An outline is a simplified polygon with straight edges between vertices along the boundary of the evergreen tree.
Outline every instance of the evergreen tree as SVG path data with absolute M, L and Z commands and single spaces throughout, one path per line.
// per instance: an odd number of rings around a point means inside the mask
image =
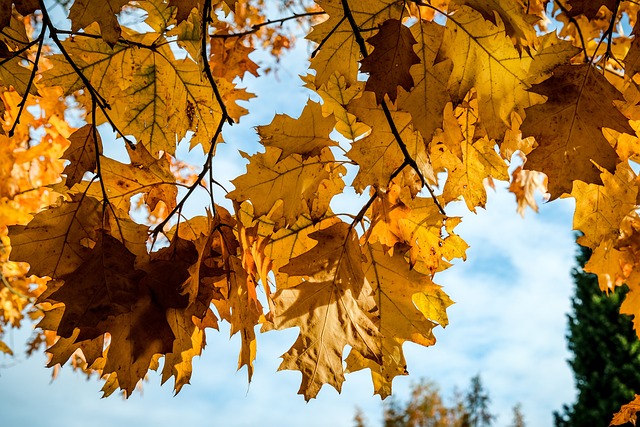
M 466 395 L 465 402 L 465 408 L 468 418 L 468 427 L 490 427 L 496 416 L 489 412 L 489 408 L 490 398 L 482 383 L 480 375 L 478 374 L 471 379 L 470 389 Z
M 578 393 L 576 402 L 569 406 L 564 405 L 562 413 L 554 413 L 555 427 L 591 427 L 608 426 L 613 414 L 619 410 L 621 405 L 630 401 L 634 396 L 633 390 L 640 390 L 640 343 L 633 328 L 632 322 L 628 316 L 619 314 L 619 308 L 628 290 L 625 285 L 606 295 L 599 288 L 596 276 L 584 272 L 582 268 L 590 255 L 588 249 L 582 247 L 577 258 L 579 266 L 572 271 L 575 284 L 575 294 L 572 300 L 572 312 L 568 317 L 568 348 L 574 354 L 569 362 L 573 371 Z

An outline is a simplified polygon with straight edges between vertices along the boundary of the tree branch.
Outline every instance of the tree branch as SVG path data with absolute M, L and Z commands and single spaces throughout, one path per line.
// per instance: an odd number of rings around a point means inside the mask
M 437 200 L 434 192 L 426 181 L 417 163 L 410 154 L 400 134 L 394 121 L 390 110 L 384 98 L 380 104 L 386 119 L 392 133 L 404 157 L 404 162 L 402 166 L 408 165 L 414 170 L 420 179 L 422 187 L 427 187 L 431 195 L 441 212 L 446 215 L 444 210 Z M 361 54 L 364 59 L 368 56 L 365 41 L 358 27 L 347 0 L 341 0 L 344 12 L 350 25 Z M 395 176 L 392 175 L 391 179 Z
M 124 140 L 132 149 L 136 148 L 135 144 L 129 139 L 119 130 L 109 115 L 106 110 L 111 108 L 110 106 L 105 98 L 101 96 L 70 56 L 58 36 L 58 30 L 53 24 L 44 3 L 44 0 L 39 0 L 43 18 L 43 26 L 49 28 L 50 36 L 66 60 L 81 80 L 89 92 L 90 96 L 95 100 L 97 105 L 100 109 L 111 126 Z
M 225 39 L 244 36 L 256 33 L 262 27 L 274 24 L 281 24 L 287 21 L 311 16 L 323 15 L 327 13 L 323 11 L 316 11 L 318 12 L 294 13 L 293 15 L 283 18 L 278 19 L 270 20 L 257 24 L 252 25 L 250 29 L 246 31 L 236 33 L 226 34 L 218 34 L 210 35 L 211 38 L 220 38 Z
M 25 92 L 21 101 L 18 105 L 19 109 L 14 122 L 11 128 L 8 133 L 8 137 L 13 137 L 16 128 L 20 121 L 21 116 L 24 110 L 32 86 L 37 73 L 39 60 L 40 58 L 45 37 L 46 29 L 47 28 L 43 27 L 37 39 L 38 43 L 38 47 L 32 71 L 28 82 L 26 88 Z

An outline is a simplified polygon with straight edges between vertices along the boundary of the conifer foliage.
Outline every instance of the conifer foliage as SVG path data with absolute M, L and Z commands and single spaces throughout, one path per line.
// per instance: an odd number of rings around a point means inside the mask
M 376 393 L 389 396 L 393 378 L 407 373 L 402 344 L 408 341 L 427 346 L 435 344 L 434 327 L 448 325 L 446 309 L 452 302 L 433 277 L 464 256 L 467 245 L 455 230 L 462 219 L 448 215 L 448 205 L 462 200 L 471 213 L 486 203 L 486 186 L 509 178 L 520 209 L 536 207 L 534 193 L 548 186 L 549 198 L 572 197 L 576 204 L 574 227 L 583 233 L 580 242 L 594 251 L 585 269 L 598 275 L 601 288 L 611 290 L 625 281 L 630 289 L 620 311 L 634 316 L 640 311 L 638 188 L 639 179 L 630 164 L 638 159 L 639 92 L 636 85 L 640 51 L 637 1 L 533 0 L 319 0 L 315 2 L 251 0 L 75 0 L 72 4 L 30 0 L 3 0 L 0 9 L 0 77 L 2 128 L 0 138 L 1 312 L 2 324 L 15 326 L 26 313 L 38 319 L 41 333 L 31 345 L 46 341 L 52 367 L 69 361 L 104 377 L 106 395 L 121 388 L 128 396 L 150 369 L 161 369 L 163 381 L 174 378 L 176 391 L 190 380 L 192 359 L 205 347 L 205 330 L 225 320 L 241 338 L 239 362 L 252 377 L 257 325 L 264 331 L 298 328 L 299 336 L 284 355 L 281 367 L 302 372 L 301 394 L 312 399 L 326 383 L 340 391 L 345 373 L 369 368 Z M 294 43 L 282 22 L 298 21 L 314 46 L 304 83 L 321 102 L 309 101 L 298 118 L 280 115 L 260 130 L 261 151 L 243 155 L 248 162 L 245 172 L 232 181 L 234 189 L 226 194 L 216 187 L 216 149 L 227 129 L 247 113 L 240 102 L 253 96 L 237 84 L 246 74 L 261 75 L 250 54 L 259 46 L 277 57 Z M 362 196 L 354 212 L 334 212 L 330 201 L 347 187 Z M 175 157 L 178 141 L 206 154 L 196 173 Z M 190 199 L 205 192 L 210 201 L 207 211 L 191 217 L 184 208 Z M 527 161 L 510 176 L 508 167 L 515 153 Z M 559 25 L 556 32 L 546 30 L 549 13 Z M 0 351 L 13 351 L 2 342 Z

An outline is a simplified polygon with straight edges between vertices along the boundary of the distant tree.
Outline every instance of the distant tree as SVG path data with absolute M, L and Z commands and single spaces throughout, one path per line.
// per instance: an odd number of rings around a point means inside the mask
M 489 394 L 484 388 L 480 375 L 478 374 L 471 379 L 470 389 L 465 396 L 465 409 L 468 416 L 468 427 L 487 427 L 492 425 L 492 423 L 495 419 L 495 415 L 490 413 L 489 408 L 490 399 Z
M 613 414 L 634 397 L 634 391 L 640 390 L 640 345 L 629 316 L 619 314 L 619 308 L 628 290 L 626 286 L 622 286 L 606 295 L 599 289 L 596 276 L 583 271 L 582 267 L 590 256 L 589 249 L 582 247 L 577 257 L 578 267 L 573 270 L 572 274 L 575 284 L 575 294 L 572 300 L 572 313 L 568 315 L 568 347 L 573 355 L 569 362 L 574 374 L 577 391 L 577 399 L 572 405 L 564 405 L 562 412 L 554 413 L 555 427 L 579 427 L 608 426 Z
M 413 386 L 410 399 L 404 404 L 399 403 L 397 399 L 392 398 L 385 406 L 384 413 L 384 427 L 464 427 L 463 421 L 465 414 L 465 410 L 462 402 L 458 395 L 454 395 L 454 400 L 451 405 L 447 405 L 440 393 L 438 386 L 434 383 L 429 381 L 422 381 Z
M 356 412 L 354 416 L 354 427 L 365 427 L 367 426 L 366 419 L 363 412 L 360 408 L 356 408 Z
M 423 380 L 412 386 L 410 398 L 405 402 L 401 402 L 397 398 L 392 397 L 384 403 L 383 422 L 383 427 L 481 427 L 490 426 L 495 417 L 489 410 L 490 399 L 489 394 L 485 389 L 478 374 L 471 380 L 469 389 L 466 393 L 454 392 L 451 399 L 444 399 L 441 394 L 438 385 L 430 381 Z M 366 420 L 361 410 L 357 409 L 354 418 L 354 427 L 367 427 Z M 523 422 L 515 427 L 524 426 Z
M 510 427 L 526 427 L 523 414 L 522 411 L 522 407 L 520 403 L 517 403 L 513 408 L 513 418 Z

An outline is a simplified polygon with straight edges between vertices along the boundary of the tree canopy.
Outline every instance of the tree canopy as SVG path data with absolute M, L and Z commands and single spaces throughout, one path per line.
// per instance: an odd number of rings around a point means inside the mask
M 625 282 L 629 289 L 620 311 L 634 316 L 640 311 L 638 184 L 639 70 L 638 7 L 637 1 L 533 0 L 284 0 L 76 0 L 72 3 L 25 0 L 4 0 L 0 9 L 0 79 L 2 126 L 0 137 L 0 212 L 1 256 L 0 320 L 15 327 L 28 312 L 42 331 L 31 344 L 31 351 L 46 342 L 51 367 L 69 362 L 104 377 L 106 396 L 120 388 L 128 396 L 150 369 L 160 369 L 164 381 L 174 377 L 176 392 L 190 380 L 192 358 L 203 351 L 206 330 L 225 320 L 242 337 L 238 363 L 251 377 L 257 349 L 255 332 L 299 328 L 298 338 L 284 355 L 280 368 L 301 371 L 300 394 L 312 399 L 326 383 L 340 391 L 345 373 L 369 368 L 376 394 L 389 396 L 394 376 L 408 374 L 402 346 L 408 341 L 425 346 L 435 345 L 434 328 L 448 325 L 447 307 L 453 303 L 433 277 L 465 256 L 466 242 L 454 231 L 462 218 L 447 215 L 450 204 L 462 201 L 471 213 L 486 205 L 486 188 L 496 180 L 509 180 L 520 209 L 537 209 L 535 193 L 548 191 L 549 200 L 566 197 L 575 199 L 574 228 L 583 232 L 579 242 L 594 251 L 584 270 L 597 274 L 601 289 L 611 290 Z M 262 147 L 258 153 L 243 153 L 247 171 L 234 179 L 229 193 L 216 178 L 216 150 L 228 128 L 247 114 L 241 103 L 253 96 L 241 86 L 242 77 L 261 73 L 250 53 L 260 48 L 277 57 L 294 43 L 284 22 L 298 22 L 312 46 L 308 74 L 300 78 L 313 95 L 298 118 L 280 115 L 258 130 Z M 348 188 L 361 196 L 353 212 L 334 211 L 333 199 Z M 204 162 L 195 169 L 175 158 L 178 143 L 204 154 Z M 193 216 L 186 207 L 191 199 L 204 195 L 209 202 L 205 211 Z M 635 417 L 633 404 L 618 415 Z M 0 351 L 13 351 L 0 341 Z

